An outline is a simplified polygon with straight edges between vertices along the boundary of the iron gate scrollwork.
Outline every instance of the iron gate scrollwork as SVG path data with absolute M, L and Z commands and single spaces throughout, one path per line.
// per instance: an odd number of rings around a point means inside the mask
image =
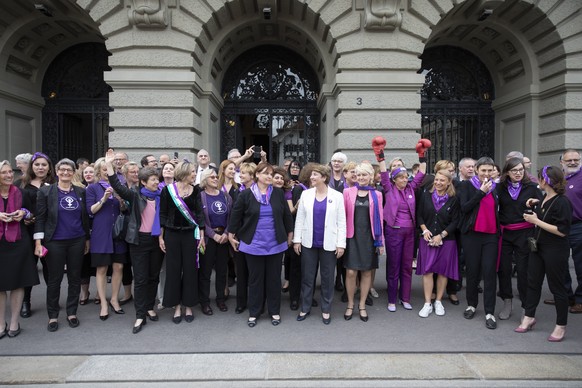
M 319 87 L 316 78 L 308 64 L 296 54 L 284 48 L 272 46 L 262 46 L 248 51 L 234 61 L 223 82 L 223 96 L 225 103 L 222 113 L 221 142 L 222 157 L 226 157 L 227 152 L 233 148 L 244 149 L 241 116 L 255 116 L 255 127 L 265 131 L 268 135 L 271 144 L 269 159 L 274 164 L 289 156 L 294 157 L 304 163 L 319 160 L 320 141 L 319 130 L 319 113 L 316 105 Z
M 447 159 L 458 163 L 464 157 L 478 158 L 484 156 L 494 157 L 494 113 L 491 107 L 491 102 L 494 98 L 494 87 L 488 70 L 479 59 L 466 51 L 455 47 L 443 46 L 426 49 L 422 56 L 422 72 L 426 73 L 425 83 L 421 91 L 421 108 L 418 112 L 421 116 L 422 123 L 420 133 L 422 137 L 430 139 L 433 145 L 428 154 L 428 162 L 431 166 L 440 159 Z

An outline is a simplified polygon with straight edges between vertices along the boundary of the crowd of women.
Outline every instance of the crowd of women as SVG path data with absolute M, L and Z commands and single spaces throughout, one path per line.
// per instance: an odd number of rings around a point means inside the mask
M 0 338 L 20 335 L 19 316 L 30 317 L 31 288 L 39 283 L 36 260 L 41 260 L 46 287 L 47 331 L 59 330 L 60 294 L 62 279 L 67 274 L 66 320 L 71 328 L 79 327 L 78 306 L 89 303 L 89 279 L 95 275 L 100 319 L 106 321 L 110 312 L 124 315 L 123 305 L 133 299 L 136 315 L 132 333 L 139 333 L 148 321 L 158 321 L 158 309 L 173 308 L 173 323 L 193 322 L 195 305 L 206 315 L 211 315 L 211 275 L 215 271 L 215 303 L 220 312 L 227 312 L 228 278 L 236 276 L 236 315 L 248 310 L 247 326 L 254 327 L 265 312 L 274 327 L 281 323 L 281 291 L 290 293 L 291 310 L 298 310 L 297 321 L 304 321 L 320 303 L 322 323 L 330 325 L 334 289 L 344 290 L 345 320 L 351 320 L 355 311 L 363 323 L 370 319 L 365 306 L 373 304 L 375 272 L 386 250 L 387 311 L 412 310 L 411 296 L 413 260 L 416 256 L 416 275 L 421 275 L 425 301 L 418 314 L 422 318 L 445 315 L 443 300 L 446 291 L 452 304 L 460 304 L 456 294 L 461 283 L 461 267 L 466 271 L 466 320 L 476 316 L 481 280 L 486 328 L 496 329 L 498 319 L 509 319 L 512 313 L 512 262 L 517 270 L 517 286 L 523 314 L 516 332 L 524 333 L 532 329 L 545 275 L 554 296 L 557 320 L 548 341 L 561 341 L 565 334 L 568 304 L 564 280 L 569 255 L 568 234 L 573 210 L 565 194 L 564 174 L 559 167 L 545 166 L 538 172 L 539 185 L 528 178 L 522 158 L 509 158 L 495 179 L 496 162 L 486 156 L 475 161 L 475 174 L 464 180 L 454 179 L 455 163 L 446 160 L 438 161 L 428 175 L 425 154 L 431 142 L 422 138 L 416 145 L 420 165 L 412 178 L 399 157 L 387 163 L 384 156 L 386 141 L 378 136 L 371 142 L 378 164 L 348 162 L 345 153 L 334 154 L 329 165 L 309 163 L 303 167 L 297 160 L 288 160 L 285 167 L 245 162 L 240 154 L 202 171 L 196 185 L 198 166 L 186 160 L 163 163 L 158 170 L 145 158 L 144 168 L 113 152 L 80 169 L 68 158 L 54 164 L 46 154 L 36 152 L 18 182 L 8 161 L 0 162 L 0 323 L 5 322 Z M 495 317 L 497 295 L 504 301 L 503 310 Z M 314 298 L 318 273 L 321 286 L 320 299 Z M 282 262 L 285 266 L 285 285 L 281 287 Z M 108 275 L 111 279 L 111 297 L 107 298 Z M 10 323 L 5 321 L 8 304 Z M 125 298 L 119 298 L 123 284 Z

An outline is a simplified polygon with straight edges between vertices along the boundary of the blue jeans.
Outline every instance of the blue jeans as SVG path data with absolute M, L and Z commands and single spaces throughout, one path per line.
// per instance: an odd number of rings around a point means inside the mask
M 582 304 L 582 221 L 576 224 L 572 224 L 568 238 L 570 243 L 571 253 L 574 264 L 575 271 L 577 279 L 577 286 L 574 292 L 573 290 L 572 285 L 572 280 L 568 265 L 565 278 L 565 285 L 568 292 L 568 296 L 569 300 L 574 300 L 578 304 Z

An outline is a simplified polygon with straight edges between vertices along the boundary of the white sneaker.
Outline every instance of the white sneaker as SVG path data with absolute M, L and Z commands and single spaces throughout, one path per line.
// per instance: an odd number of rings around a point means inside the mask
M 435 314 L 438 316 L 443 316 L 445 315 L 445 311 L 444 307 L 441 302 L 442 301 L 436 300 L 434 304 Z
M 379 294 L 378 293 L 375 289 L 376 288 L 371 288 L 370 290 L 370 294 L 375 298 L 379 298 Z
M 419 316 L 423 318 L 427 318 L 433 311 L 433 307 L 432 304 L 428 303 L 425 303 L 423 307 L 419 312 Z

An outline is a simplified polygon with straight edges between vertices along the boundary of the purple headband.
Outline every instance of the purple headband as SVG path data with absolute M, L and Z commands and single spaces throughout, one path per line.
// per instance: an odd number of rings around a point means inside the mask
M 43 158 L 50 162 L 50 158 L 45 154 L 41 152 L 35 152 L 31 159 L 31 163 L 32 162 L 39 158 Z
M 547 184 L 551 187 L 553 187 L 553 186 L 550 179 L 547 174 L 547 170 L 549 166 L 546 165 L 543 169 L 542 172 L 542 176 Z
M 407 173 L 408 175 L 407 169 L 404 167 L 399 167 L 392 170 L 391 175 L 391 179 L 393 179 L 394 180 L 396 176 L 403 172 Z

